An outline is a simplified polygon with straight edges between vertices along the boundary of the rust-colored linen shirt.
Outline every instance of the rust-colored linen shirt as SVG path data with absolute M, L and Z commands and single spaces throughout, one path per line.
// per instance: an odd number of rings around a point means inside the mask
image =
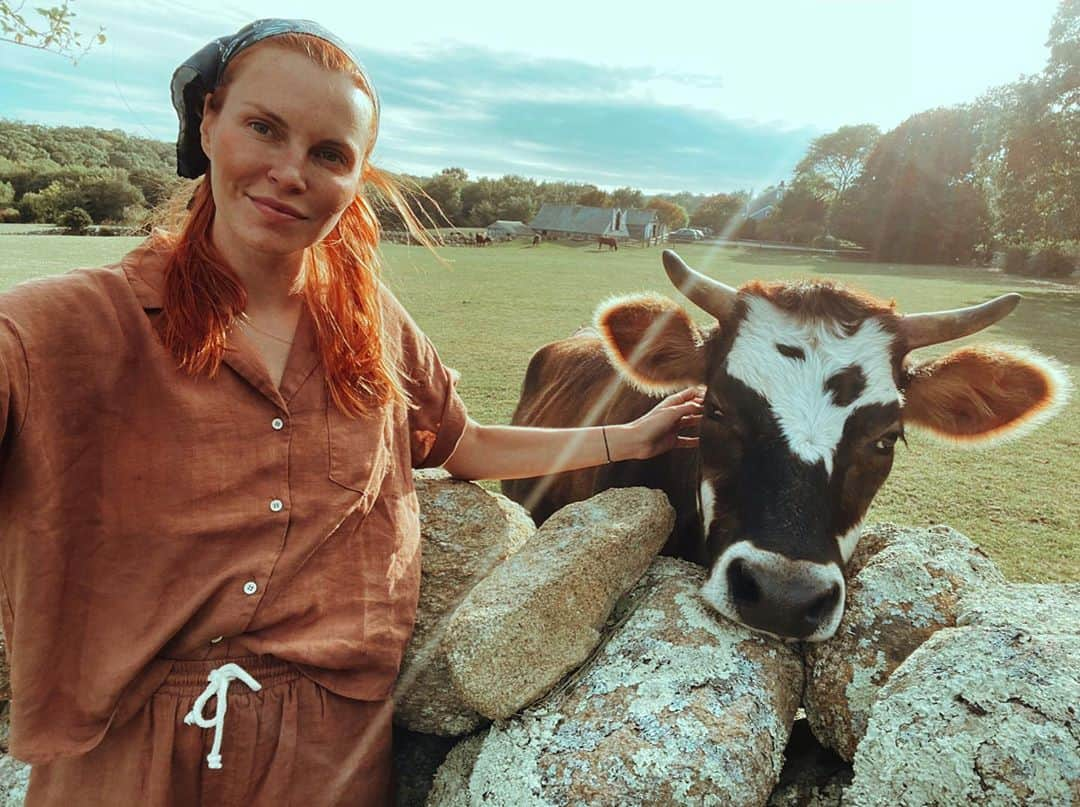
M 411 468 L 440 465 L 451 455 L 465 427 L 466 410 L 434 348 L 389 291 L 380 291 L 387 355 L 401 373 L 413 406 L 396 405 L 360 420 L 340 413 L 329 398 L 310 316 L 303 315 L 278 389 L 249 341 L 231 335 L 224 364 L 214 379 L 180 372 L 153 329 L 162 304 L 165 257 L 146 243 L 112 266 L 23 283 L 0 296 L 0 607 L 12 671 L 12 755 L 35 763 L 85 751 L 97 745 L 110 723 L 133 714 L 170 671 L 172 658 L 212 658 L 215 648 L 237 647 L 293 662 L 310 678 L 339 695 L 364 701 L 389 697 L 413 623 L 419 584 L 419 519 Z

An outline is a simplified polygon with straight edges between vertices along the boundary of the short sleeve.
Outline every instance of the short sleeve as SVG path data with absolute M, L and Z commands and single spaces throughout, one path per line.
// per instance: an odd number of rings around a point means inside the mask
M 402 384 L 409 398 L 408 411 L 408 424 L 412 464 L 413 468 L 436 467 L 444 463 L 453 453 L 464 431 L 467 420 L 466 406 L 456 391 L 457 372 L 443 364 L 435 347 L 397 300 L 387 292 L 384 307 L 384 331 L 399 338 L 398 366 Z
M 13 323 L 5 317 L 0 316 L 0 445 L 11 439 L 20 429 L 25 416 L 26 403 L 29 392 L 29 371 L 24 346 Z

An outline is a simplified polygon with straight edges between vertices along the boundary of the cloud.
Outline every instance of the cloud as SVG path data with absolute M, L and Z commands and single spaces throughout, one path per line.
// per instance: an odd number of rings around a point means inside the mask
M 364 60 L 382 99 L 383 121 L 375 159 L 390 169 L 425 174 L 458 164 L 474 175 L 521 174 L 539 179 L 591 182 L 604 187 L 633 186 L 648 190 L 716 192 L 763 185 L 786 177 L 818 130 L 782 122 L 766 123 L 723 115 L 725 83 L 706 73 L 592 64 L 564 58 L 535 58 L 475 46 L 442 44 L 422 52 L 365 51 Z M 169 100 L 168 83 L 173 66 L 193 51 L 207 22 L 178 11 L 174 22 L 187 33 L 171 40 L 162 35 L 161 11 L 138 11 L 122 21 L 124 35 L 115 41 L 116 54 L 104 53 L 73 68 L 61 59 L 43 60 L 36 54 L 17 59 L 0 50 L 0 68 L 10 79 L 0 91 L 0 104 L 7 114 L 44 123 L 104 126 L 169 141 L 175 137 L 175 117 Z M 153 58 L 153 41 L 162 41 L 161 52 L 182 52 L 180 57 Z

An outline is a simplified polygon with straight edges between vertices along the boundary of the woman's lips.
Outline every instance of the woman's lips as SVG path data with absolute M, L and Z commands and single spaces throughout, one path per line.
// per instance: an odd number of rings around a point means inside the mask
M 282 222 L 289 222 L 301 220 L 305 218 L 300 212 L 290 206 L 268 197 L 262 197 L 248 196 L 260 212 L 271 221 Z

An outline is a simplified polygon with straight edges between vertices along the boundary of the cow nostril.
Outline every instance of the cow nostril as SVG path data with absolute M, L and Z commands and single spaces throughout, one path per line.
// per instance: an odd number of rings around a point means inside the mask
M 761 589 L 750 571 L 741 560 L 735 559 L 728 567 L 727 574 L 729 590 L 734 601 L 743 604 L 753 604 L 759 601 L 761 597 Z
M 804 615 L 804 620 L 811 625 L 818 625 L 827 615 L 831 613 L 838 603 L 840 594 L 840 585 L 835 583 L 825 593 L 812 600 Z

